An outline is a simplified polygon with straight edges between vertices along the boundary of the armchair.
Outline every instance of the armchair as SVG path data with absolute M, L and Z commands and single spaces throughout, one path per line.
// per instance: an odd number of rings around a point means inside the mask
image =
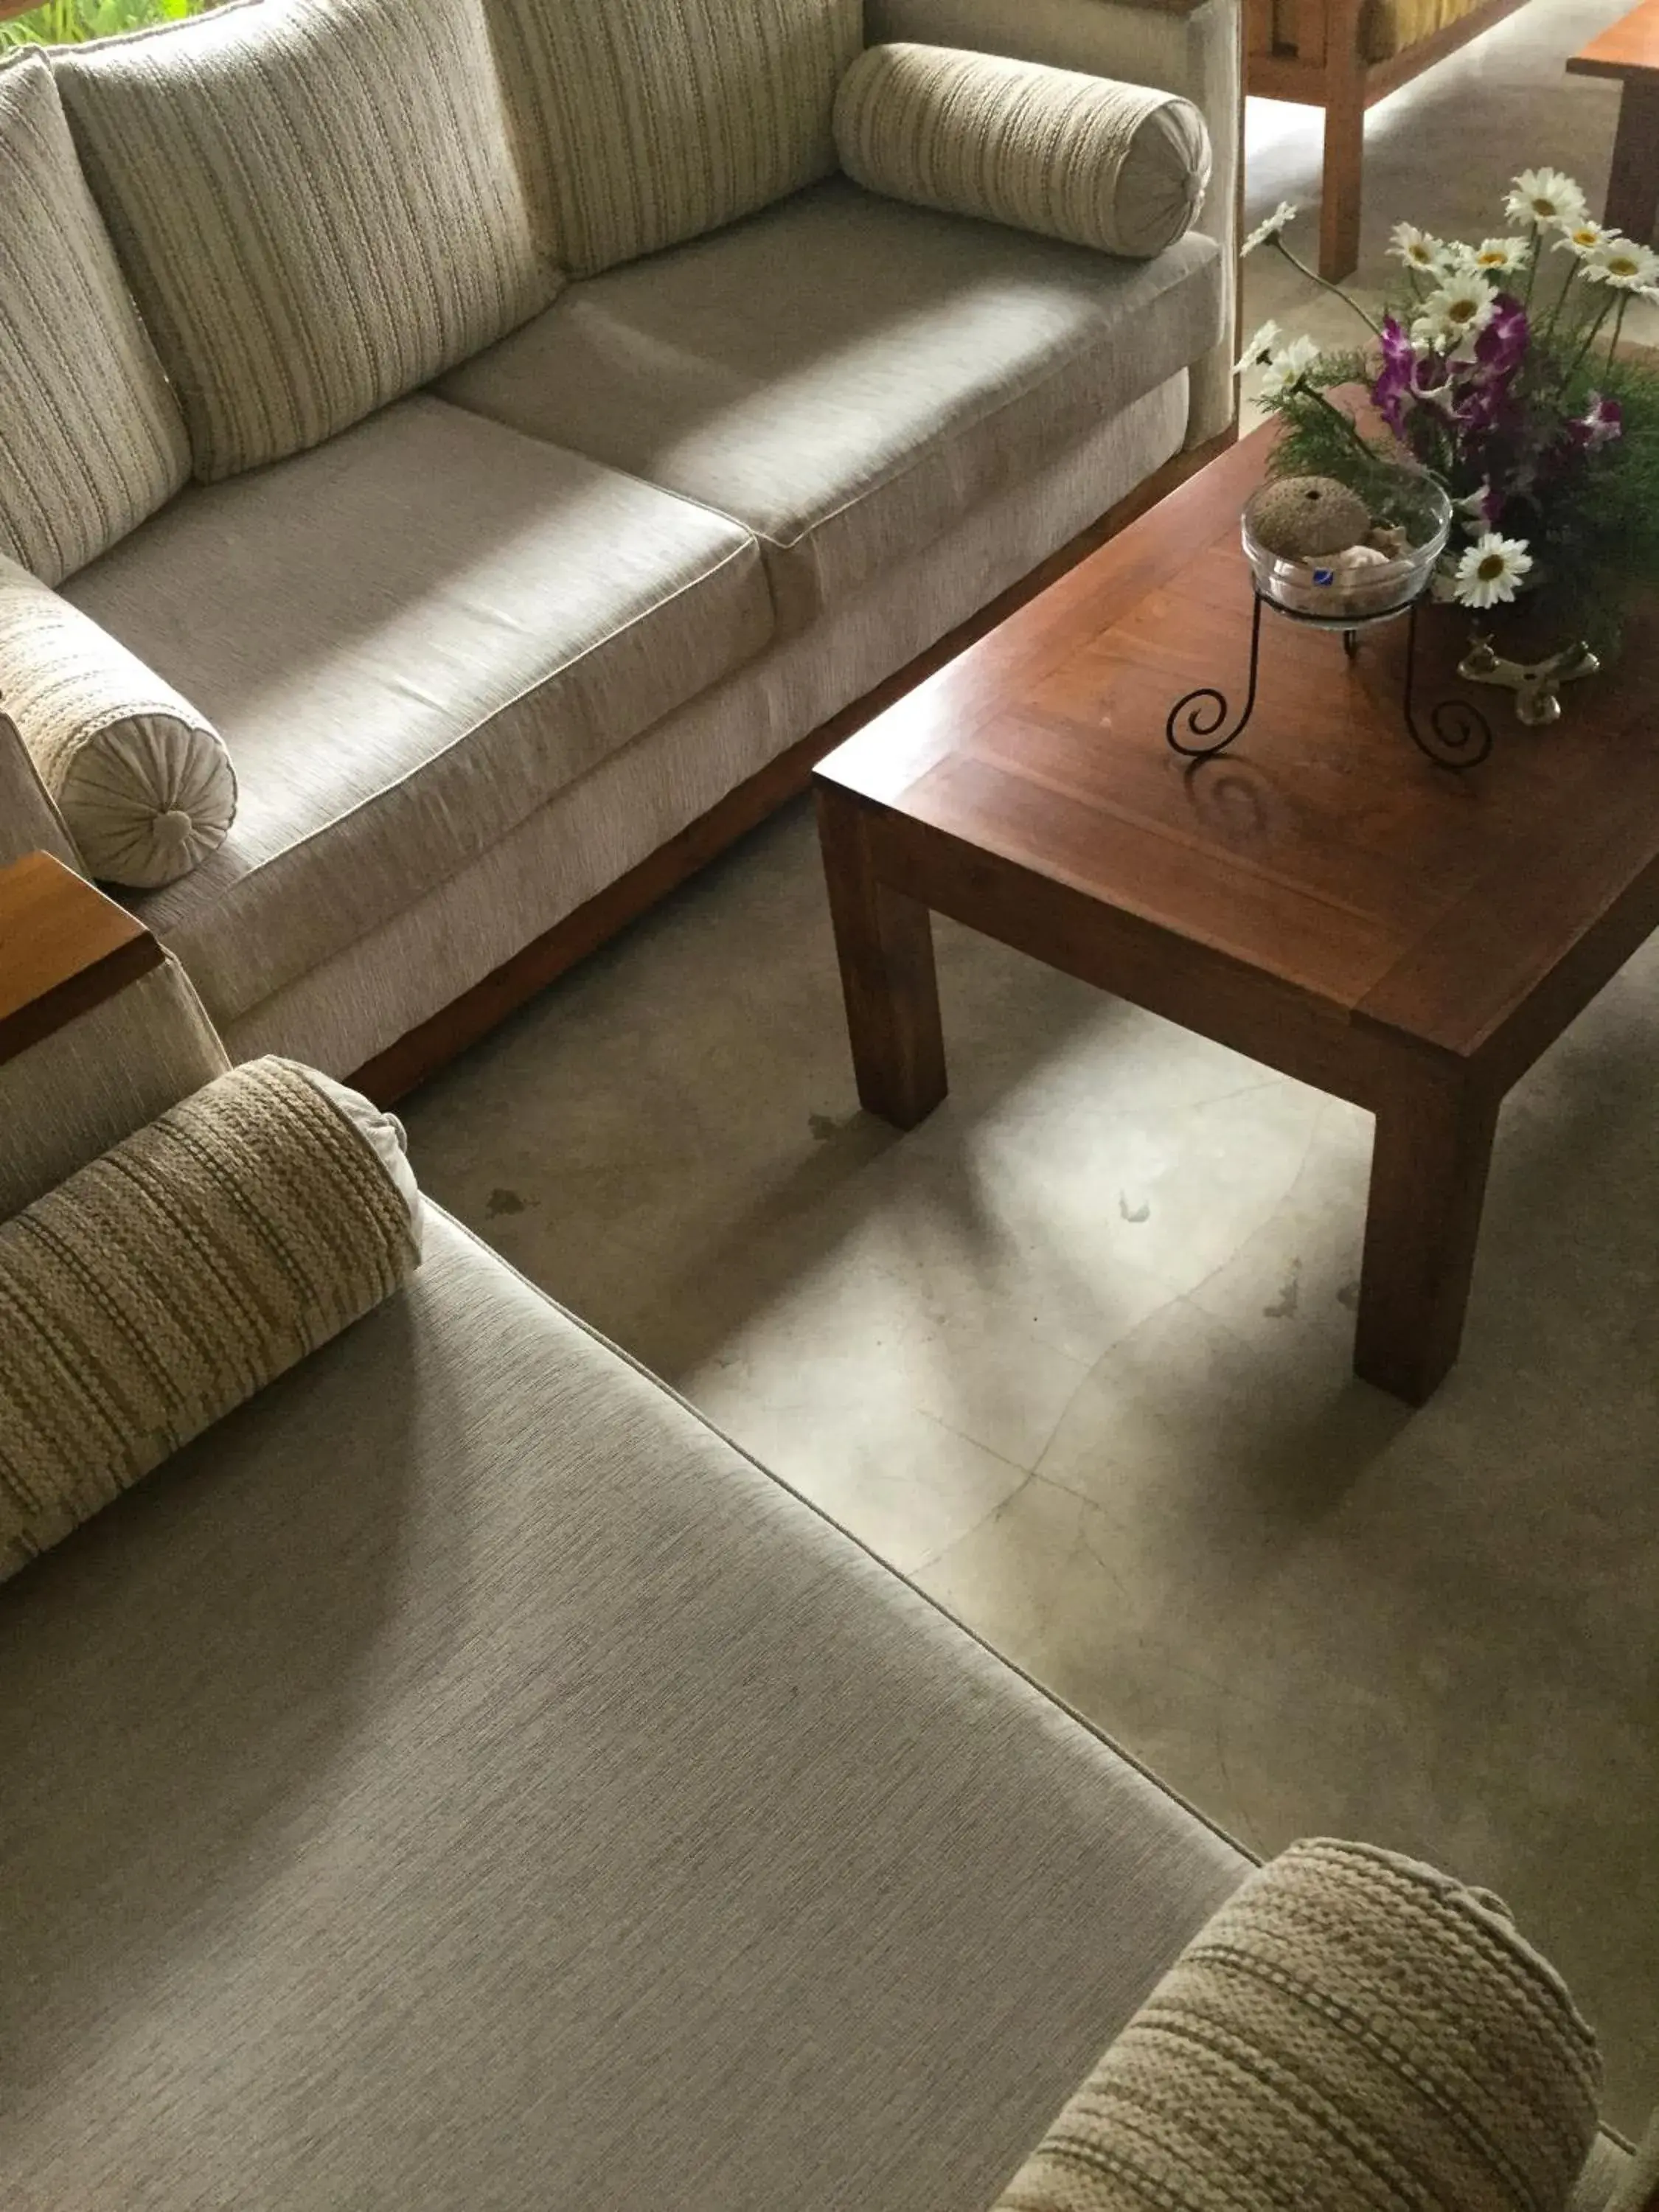
M 1318 266 L 1323 278 L 1335 283 L 1352 274 L 1359 258 L 1365 111 L 1522 4 L 1522 0 L 1248 0 L 1246 89 L 1253 95 L 1322 106 L 1325 116 Z

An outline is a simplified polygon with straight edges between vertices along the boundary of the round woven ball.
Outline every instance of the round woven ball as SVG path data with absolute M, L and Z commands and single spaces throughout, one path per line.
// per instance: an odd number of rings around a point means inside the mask
M 1250 510 L 1250 526 L 1258 543 L 1269 552 L 1282 558 L 1297 559 L 1346 550 L 1365 538 L 1372 522 L 1364 501 L 1334 478 L 1310 476 L 1285 478 L 1267 485 L 1256 497 Z

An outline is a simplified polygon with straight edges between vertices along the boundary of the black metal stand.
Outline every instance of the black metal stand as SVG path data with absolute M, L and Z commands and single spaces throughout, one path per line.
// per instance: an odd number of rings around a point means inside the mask
M 1461 774 L 1482 763 L 1493 750 L 1494 738 L 1489 723 L 1473 703 L 1456 696 L 1442 701 L 1427 712 L 1426 726 L 1418 719 L 1415 693 L 1419 599 L 1342 630 L 1344 649 L 1350 659 L 1358 654 L 1359 630 L 1407 612 L 1408 623 L 1402 711 L 1406 729 L 1418 748 L 1436 764 Z M 1258 590 L 1254 592 L 1248 692 L 1243 711 L 1223 736 L 1216 736 L 1232 714 L 1225 695 L 1212 686 L 1201 687 L 1184 696 L 1171 709 L 1166 723 L 1166 738 L 1172 750 L 1195 763 L 1213 759 L 1228 750 L 1252 720 L 1257 702 L 1263 610 L 1267 606 L 1285 619 L 1328 629 L 1334 626 L 1325 618 L 1301 615 L 1269 600 Z

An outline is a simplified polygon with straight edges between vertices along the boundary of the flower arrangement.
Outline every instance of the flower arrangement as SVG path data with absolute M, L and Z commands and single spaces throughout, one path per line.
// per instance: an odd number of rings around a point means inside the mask
M 1271 322 L 1251 338 L 1239 368 L 1259 373 L 1261 399 L 1283 426 L 1271 465 L 1274 474 L 1334 477 L 1385 513 L 1403 464 L 1441 483 L 1454 502 L 1455 523 L 1434 583 L 1437 596 L 1485 611 L 1548 580 L 1571 628 L 1610 641 L 1624 586 L 1659 577 L 1659 363 L 1624 358 L 1620 345 L 1632 300 L 1659 305 L 1659 255 L 1590 220 L 1583 191 L 1571 179 L 1547 167 L 1518 175 L 1504 204 L 1513 231 L 1472 245 L 1439 240 L 1401 222 L 1389 248 L 1403 275 L 1377 318 L 1333 284 L 1370 333 L 1354 352 L 1326 352 L 1305 337 L 1286 342 Z M 1269 245 L 1317 283 L 1283 239 L 1297 210 L 1285 203 L 1246 240 L 1245 252 Z M 1330 395 L 1358 385 L 1369 397 L 1370 420 L 1359 420 Z

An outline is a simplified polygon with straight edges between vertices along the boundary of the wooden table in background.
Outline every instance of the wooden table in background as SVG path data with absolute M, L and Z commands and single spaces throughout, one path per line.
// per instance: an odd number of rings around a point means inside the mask
M 1498 1111 L 1504 1095 L 1659 923 L 1659 676 L 1635 633 L 1619 672 L 1572 689 L 1557 732 L 1524 730 L 1502 691 L 1478 694 L 1498 739 L 1487 764 L 1458 778 L 1419 755 L 1401 723 L 1403 623 L 1370 635 L 1351 664 L 1336 637 L 1267 617 L 1257 715 L 1231 757 L 1190 769 L 1166 750 L 1164 720 L 1174 699 L 1202 683 L 1239 695 L 1247 663 L 1251 594 L 1237 538 L 1240 507 L 1261 474 L 1269 429 L 1221 459 L 826 760 L 817 773 L 824 860 L 861 1102 L 901 1128 L 918 1124 L 946 1094 L 930 917 L 935 910 L 1376 1115 L 1355 1365 L 1364 1377 L 1414 1404 L 1431 1395 L 1459 1352 Z M 1430 703 L 1455 686 L 1460 622 L 1438 609 L 1424 615 L 1419 696 Z
M 1620 80 L 1623 92 L 1603 220 L 1607 225 L 1644 243 L 1651 241 L 1659 214 L 1659 0 L 1642 0 L 1642 3 L 1607 29 L 1566 63 L 1567 72 Z

